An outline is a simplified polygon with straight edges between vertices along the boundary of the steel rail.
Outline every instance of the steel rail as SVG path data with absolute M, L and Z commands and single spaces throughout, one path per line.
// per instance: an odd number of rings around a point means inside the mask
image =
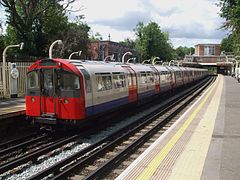
M 16 167 L 23 164 L 29 162 L 27 161 L 32 161 L 36 159 L 40 156 L 55 149 L 64 145 L 80 137 L 80 135 L 74 135 L 66 139 L 60 140 L 56 142 L 55 143 L 41 149 L 35 151 L 31 153 L 25 155 L 10 162 L 8 162 L 4 164 L 0 165 L 0 173 L 3 173 Z
M 130 153 L 134 151 L 144 143 L 161 128 L 166 124 L 173 118 L 181 111 L 191 102 L 208 86 L 211 81 L 209 83 L 202 87 L 196 92 L 183 104 L 179 107 L 172 113 L 165 117 L 164 120 L 157 124 L 151 129 L 143 134 L 140 138 L 136 139 L 133 143 L 129 145 L 115 156 L 111 159 L 110 159 L 101 166 L 99 167 L 85 178 L 86 179 L 94 179 L 99 178 L 104 175 L 104 174 L 115 166 L 120 162 L 126 158 L 129 154 Z M 156 118 L 156 115 L 155 117 L 152 118 Z
M 42 140 L 46 138 L 48 136 L 45 134 L 41 136 L 31 140 L 24 142 L 8 148 L 0 151 L 0 156 L 2 156 L 6 154 L 8 154 L 16 150 L 20 150 L 18 149 L 23 148 L 29 145 L 37 142 Z
M 0 144 L 0 149 L 2 149 L 8 147 L 13 144 L 21 142 L 27 139 L 29 139 L 39 134 L 35 132 L 34 133 L 27 135 L 25 135 L 25 136 L 14 139 L 4 142 Z
M 140 125 L 136 125 L 136 123 L 133 123 L 131 127 L 125 127 L 121 128 L 118 132 L 113 133 L 107 137 L 102 139 L 95 144 L 92 145 L 80 151 L 65 159 L 46 169 L 45 170 L 38 173 L 30 178 L 31 179 L 40 179 L 45 177 L 52 173 L 57 174 L 53 179 L 58 179 L 63 177 L 67 177 L 67 176 L 70 172 L 74 171 L 75 168 L 80 168 L 78 167 L 83 166 L 83 162 L 90 158 L 88 157 L 84 159 L 86 160 L 79 160 L 79 162 L 73 165 L 62 172 L 60 172 L 60 168 L 61 168 L 82 156 L 88 152 L 96 148 L 102 144 L 113 144 L 110 142 L 112 142 L 119 137 L 119 132 L 128 131 L 130 130 L 128 129 L 136 129 L 137 126 L 139 128 Z M 170 107 L 168 107 L 170 103 L 172 108 L 173 107 L 174 107 L 176 103 L 189 96 L 183 93 L 181 93 L 175 97 L 173 101 L 173 99 L 169 99 L 169 100 L 162 103 L 161 109 L 164 109 L 160 112 L 162 113 L 166 112 Z M 150 115 L 147 115 L 141 118 L 142 123 L 145 119 L 150 117 Z M 192 93 L 192 90 L 193 92 L 195 86 L 188 89 L 188 93 Z M 154 112 L 156 117 L 158 115 L 159 111 L 159 109 Z M 150 123 L 146 121 L 145 120 L 144 124 Z M 203 81 L 202 84 L 204 83 Z

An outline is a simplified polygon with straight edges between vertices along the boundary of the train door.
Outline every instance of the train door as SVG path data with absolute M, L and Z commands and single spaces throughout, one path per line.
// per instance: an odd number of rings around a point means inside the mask
M 93 92 L 92 88 L 93 89 L 91 84 L 91 80 L 89 72 L 85 69 L 84 68 L 80 68 L 80 69 L 82 73 L 84 78 L 84 82 L 85 90 L 84 89 L 85 95 L 85 100 L 86 114 L 88 115 L 92 115 L 93 113 L 94 108 L 93 107 Z
M 56 116 L 56 110 L 58 105 L 58 101 L 56 101 L 56 75 L 55 70 L 54 68 L 50 69 L 46 69 L 48 68 L 44 69 L 41 69 L 40 72 L 40 83 L 41 81 L 40 88 L 40 115 Z
M 128 98 L 129 102 L 133 102 L 137 101 L 138 96 L 137 91 L 138 91 L 137 88 L 137 79 L 135 71 L 130 67 L 128 66 L 121 66 L 129 72 L 127 79 L 128 77 L 128 91 L 129 95 Z
M 155 88 L 155 92 L 156 94 L 160 92 L 160 76 L 158 71 L 155 67 L 151 67 L 151 68 L 154 72 L 154 76 Z

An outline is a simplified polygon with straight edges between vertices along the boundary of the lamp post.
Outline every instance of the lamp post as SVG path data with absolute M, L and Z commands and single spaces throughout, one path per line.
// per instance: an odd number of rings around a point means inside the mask
M 127 61 L 127 63 L 129 63 L 132 59 L 135 64 L 136 57 L 132 58 L 129 58 Z
M 75 54 L 77 54 L 79 57 L 81 55 L 82 51 L 76 51 L 78 52 L 74 52 L 70 54 L 68 59 L 72 59 L 70 58 Z
M 107 62 L 108 62 L 107 59 L 110 58 L 110 60 L 114 60 L 114 54 L 110 55 L 109 55 L 104 58 L 104 61 Z
M 158 57 L 154 57 L 152 61 L 152 65 L 155 65 L 157 59 L 161 59 Z
M 6 76 L 5 72 L 6 64 L 6 53 L 9 48 L 15 47 L 19 47 L 21 51 L 23 48 L 24 44 L 22 41 L 22 43 L 15 45 L 10 45 L 5 48 L 2 55 L 3 57 L 2 71 L 3 83 L 3 92 L 5 98 L 6 95 Z
M 171 60 L 168 65 L 171 66 L 171 63 L 175 61 L 173 60 Z
M 151 60 L 152 59 L 149 59 L 145 60 L 141 63 L 144 64 L 146 62 L 150 62 Z
M 52 59 L 52 54 L 53 46 L 56 44 L 61 45 L 62 43 L 63 45 L 62 40 L 57 40 L 55 41 L 51 44 L 51 45 L 49 49 L 49 58 Z
M 122 57 L 122 63 L 124 63 L 124 59 L 127 54 L 132 55 L 132 53 L 130 52 L 126 52 Z
M 163 63 L 163 61 L 155 61 L 153 65 L 159 64 L 162 65 Z

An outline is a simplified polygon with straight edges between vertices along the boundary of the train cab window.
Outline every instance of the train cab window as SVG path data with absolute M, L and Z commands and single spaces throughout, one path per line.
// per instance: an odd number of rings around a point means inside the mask
M 107 75 L 100 76 L 102 75 L 98 75 L 96 76 L 97 90 L 98 92 L 103 91 L 109 90 L 112 89 L 112 83 L 111 76 L 105 76 Z
M 27 88 L 31 89 L 35 88 L 39 88 L 39 79 L 37 71 L 32 71 L 33 72 L 29 72 L 27 75 Z
M 78 76 L 70 72 L 64 71 L 62 74 L 62 89 L 65 90 L 79 90 L 80 88 L 80 81 Z

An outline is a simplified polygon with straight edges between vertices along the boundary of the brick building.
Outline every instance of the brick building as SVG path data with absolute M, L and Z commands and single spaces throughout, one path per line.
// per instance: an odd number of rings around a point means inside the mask
M 184 62 L 185 60 L 185 65 L 193 65 L 193 64 L 197 65 L 201 65 L 207 68 L 211 69 L 215 72 L 221 73 L 224 74 L 229 74 L 229 72 L 232 72 L 233 62 L 234 61 L 232 57 L 233 56 L 226 55 L 228 54 L 221 53 L 220 44 L 199 44 L 195 45 L 195 54 L 194 54 L 190 56 L 189 55 L 185 57 Z
M 199 44 L 195 45 L 195 55 L 200 56 L 220 56 L 221 53 L 220 48 L 220 44 Z
M 123 54 L 129 51 L 132 52 L 132 55 L 127 55 L 125 56 L 125 60 L 130 59 L 128 58 L 136 57 L 136 62 L 140 62 L 140 54 L 136 51 L 126 46 L 120 44 L 116 42 L 110 41 L 94 41 L 96 42 L 92 42 L 89 44 L 88 53 L 88 57 L 89 59 L 100 60 L 104 60 L 104 58 L 110 55 L 114 55 L 114 60 L 120 62 L 122 59 Z

